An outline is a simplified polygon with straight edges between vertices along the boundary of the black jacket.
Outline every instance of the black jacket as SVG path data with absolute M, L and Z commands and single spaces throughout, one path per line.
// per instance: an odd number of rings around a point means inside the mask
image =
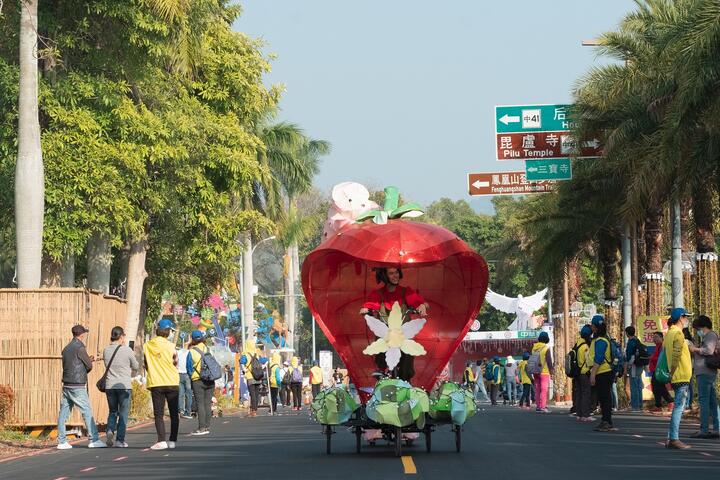
M 62 381 L 64 386 L 84 386 L 87 382 L 87 373 L 92 370 L 92 361 L 88 355 L 84 344 L 76 338 L 72 338 L 74 339 L 62 350 L 63 374 Z

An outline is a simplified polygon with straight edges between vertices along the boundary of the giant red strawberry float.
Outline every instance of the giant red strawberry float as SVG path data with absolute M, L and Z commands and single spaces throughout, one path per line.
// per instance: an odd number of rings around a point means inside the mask
M 481 308 L 488 284 L 488 269 L 484 259 L 453 233 L 439 226 L 400 219 L 421 214 L 415 205 L 398 206 L 397 188 L 387 187 L 384 209 L 368 212 L 357 219 L 362 223 L 351 224 L 328 238 L 305 259 L 302 270 L 302 286 L 311 312 L 347 367 L 350 377 L 357 388 L 372 388 L 376 382 L 371 375 L 376 369 L 373 357 L 362 353 L 376 338 L 359 311 L 368 294 L 383 285 L 376 284 L 373 267 L 401 267 L 404 275 L 401 285 L 410 287 L 420 293 L 430 305 L 425 326 L 412 338 L 424 347 L 426 353 L 414 359 L 415 374 L 412 383 L 429 391 L 466 334 Z

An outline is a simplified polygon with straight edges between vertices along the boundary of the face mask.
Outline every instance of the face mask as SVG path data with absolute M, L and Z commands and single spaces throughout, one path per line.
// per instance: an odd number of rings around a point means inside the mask
M 703 339 L 706 334 L 703 330 L 699 330 L 698 329 L 697 334 L 700 339 Z

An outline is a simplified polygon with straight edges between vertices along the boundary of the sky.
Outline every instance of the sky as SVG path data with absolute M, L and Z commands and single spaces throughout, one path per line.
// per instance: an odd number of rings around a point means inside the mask
M 265 83 L 285 85 L 277 120 L 298 123 L 310 137 L 331 142 L 333 152 L 324 158 L 314 185 L 327 194 L 337 182 L 356 181 L 377 189 L 390 185 L 397 186 L 405 199 L 426 205 L 442 197 L 467 200 L 478 212 L 491 213 L 490 197 L 472 197 L 468 195 L 467 173 L 524 170 L 523 161 L 495 161 L 494 105 L 568 104 L 575 84 L 592 66 L 602 64 L 593 48 L 581 46 L 581 42 L 614 28 L 633 7 L 633 0 L 502 0 L 448 0 L 444 2 L 412 0 L 240 0 L 244 12 L 233 28 L 266 42 L 264 52 L 276 55 Z

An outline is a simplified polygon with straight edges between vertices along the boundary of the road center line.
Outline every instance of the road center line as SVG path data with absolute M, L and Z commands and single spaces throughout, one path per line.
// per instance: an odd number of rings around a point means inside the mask
M 636 438 L 643 438 L 643 436 L 641 435 L 634 434 L 636 435 L 632 435 Z
M 128 456 L 123 456 L 121 457 L 115 458 L 113 461 L 115 462 L 124 460 L 128 458 Z
M 81 470 L 80 472 L 83 473 L 89 472 L 94 470 L 97 468 L 95 467 L 88 467 L 86 468 Z
M 411 456 L 403 456 L 402 455 L 401 460 L 403 464 L 405 474 L 415 474 L 417 473 L 417 469 Z
M 70 478 L 68 477 L 59 477 L 57 478 L 53 480 L 66 480 Z
M 713 455 L 709 453 L 705 452 L 699 452 L 701 455 L 709 457 L 712 457 Z

